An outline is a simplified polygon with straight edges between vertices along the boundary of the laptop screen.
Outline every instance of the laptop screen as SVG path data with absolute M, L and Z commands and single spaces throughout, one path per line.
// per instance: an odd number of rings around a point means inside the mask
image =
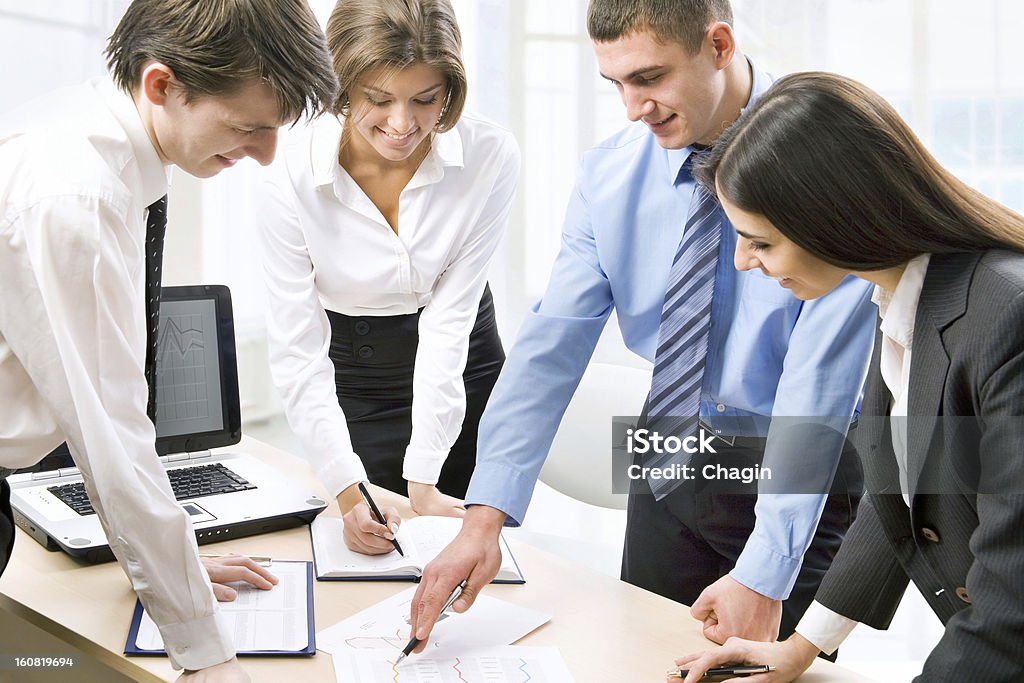
M 157 357 L 156 390 L 156 446 L 158 454 L 201 450 L 238 443 L 241 436 L 236 352 L 230 292 L 226 286 L 217 285 L 162 287 Z
M 157 363 L 157 404 L 156 425 L 158 437 L 169 437 L 194 432 L 206 432 L 218 429 L 222 423 L 223 413 L 220 397 L 220 378 L 218 354 L 216 303 L 214 299 L 174 299 L 161 302 Z

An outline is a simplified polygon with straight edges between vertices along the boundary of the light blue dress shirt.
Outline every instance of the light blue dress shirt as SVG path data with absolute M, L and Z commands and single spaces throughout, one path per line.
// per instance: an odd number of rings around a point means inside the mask
M 508 514 L 511 526 L 520 524 L 563 413 L 591 357 L 606 321 L 614 307 L 625 344 L 641 357 L 653 361 L 670 267 L 682 234 L 695 181 L 681 168 L 692 149 L 663 150 L 644 124 L 636 122 L 585 153 L 563 227 L 562 242 L 545 295 L 528 312 L 480 423 L 477 463 L 465 503 L 489 505 Z M 732 265 L 737 236 L 727 220 L 723 224 L 713 303 L 709 347 L 702 390 L 701 415 L 716 427 L 715 419 L 749 416 L 853 416 L 858 405 L 872 347 L 876 315 L 869 284 L 850 276 L 823 298 L 804 303 L 759 270 L 739 272 Z M 788 598 L 825 502 L 824 494 L 761 494 L 756 505 L 757 524 L 730 576 L 761 594 L 778 599 Z M 838 447 L 824 452 L 807 451 L 800 464 L 831 476 L 841 455 Z M 752 101 L 770 86 L 770 78 L 753 65 Z M 769 437 L 763 463 L 792 462 L 792 452 L 774 454 Z

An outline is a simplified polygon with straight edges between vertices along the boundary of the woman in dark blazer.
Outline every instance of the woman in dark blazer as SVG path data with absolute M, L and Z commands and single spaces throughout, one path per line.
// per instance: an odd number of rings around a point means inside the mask
M 720 650 L 683 657 L 676 664 L 692 670 L 686 681 L 696 681 L 708 667 L 736 661 L 774 665 L 776 670 L 750 680 L 787 682 L 807 668 L 819 651 L 832 652 L 858 621 L 886 629 L 910 579 L 915 583 L 945 627 L 941 641 L 930 654 L 917 681 L 1024 681 L 1024 344 L 1024 218 L 965 185 L 937 163 L 895 111 L 880 96 L 854 81 L 826 73 L 805 73 L 783 78 L 720 139 L 698 177 L 715 190 L 739 237 L 734 260 L 738 269 L 760 268 L 802 299 L 819 298 L 850 273 L 875 283 L 880 320 L 858 431 L 868 496 L 797 632 L 784 642 L 768 644 L 731 639 Z

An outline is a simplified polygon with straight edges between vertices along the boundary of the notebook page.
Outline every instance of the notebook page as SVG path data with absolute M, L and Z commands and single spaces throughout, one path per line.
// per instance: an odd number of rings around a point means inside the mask
M 319 516 L 310 524 L 318 576 L 358 576 L 408 574 L 419 574 L 423 566 L 418 560 L 419 555 L 410 531 L 405 528 L 412 520 L 403 522 L 399 529 L 397 540 L 406 554 L 405 558 L 396 551 L 380 555 L 365 555 L 348 549 L 343 540 L 344 521 L 339 518 Z

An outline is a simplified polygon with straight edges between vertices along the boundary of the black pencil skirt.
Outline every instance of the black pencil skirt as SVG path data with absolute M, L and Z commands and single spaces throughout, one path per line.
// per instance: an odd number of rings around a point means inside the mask
M 371 482 L 407 496 L 407 484 L 402 475 L 404 455 L 410 440 L 412 428 L 411 417 L 413 377 L 418 340 L 419 313 L 393 316 L 353 316 L 327 311 L 332 333 L 329 355 L 334 365 L 337 396 L 346 418 L 354 450 L 360 456 Z M 475 324 L 470 336 L 467 361 L 463 376 L 466 394 L 466 411 L 461 433 L 450 451 L 441 472 L 437 488 L 450 495 L 463 499 L 475 464 L 479 421 L 505 358 L 497 328 L 492 297 L 488 285 L 482 296 Z

